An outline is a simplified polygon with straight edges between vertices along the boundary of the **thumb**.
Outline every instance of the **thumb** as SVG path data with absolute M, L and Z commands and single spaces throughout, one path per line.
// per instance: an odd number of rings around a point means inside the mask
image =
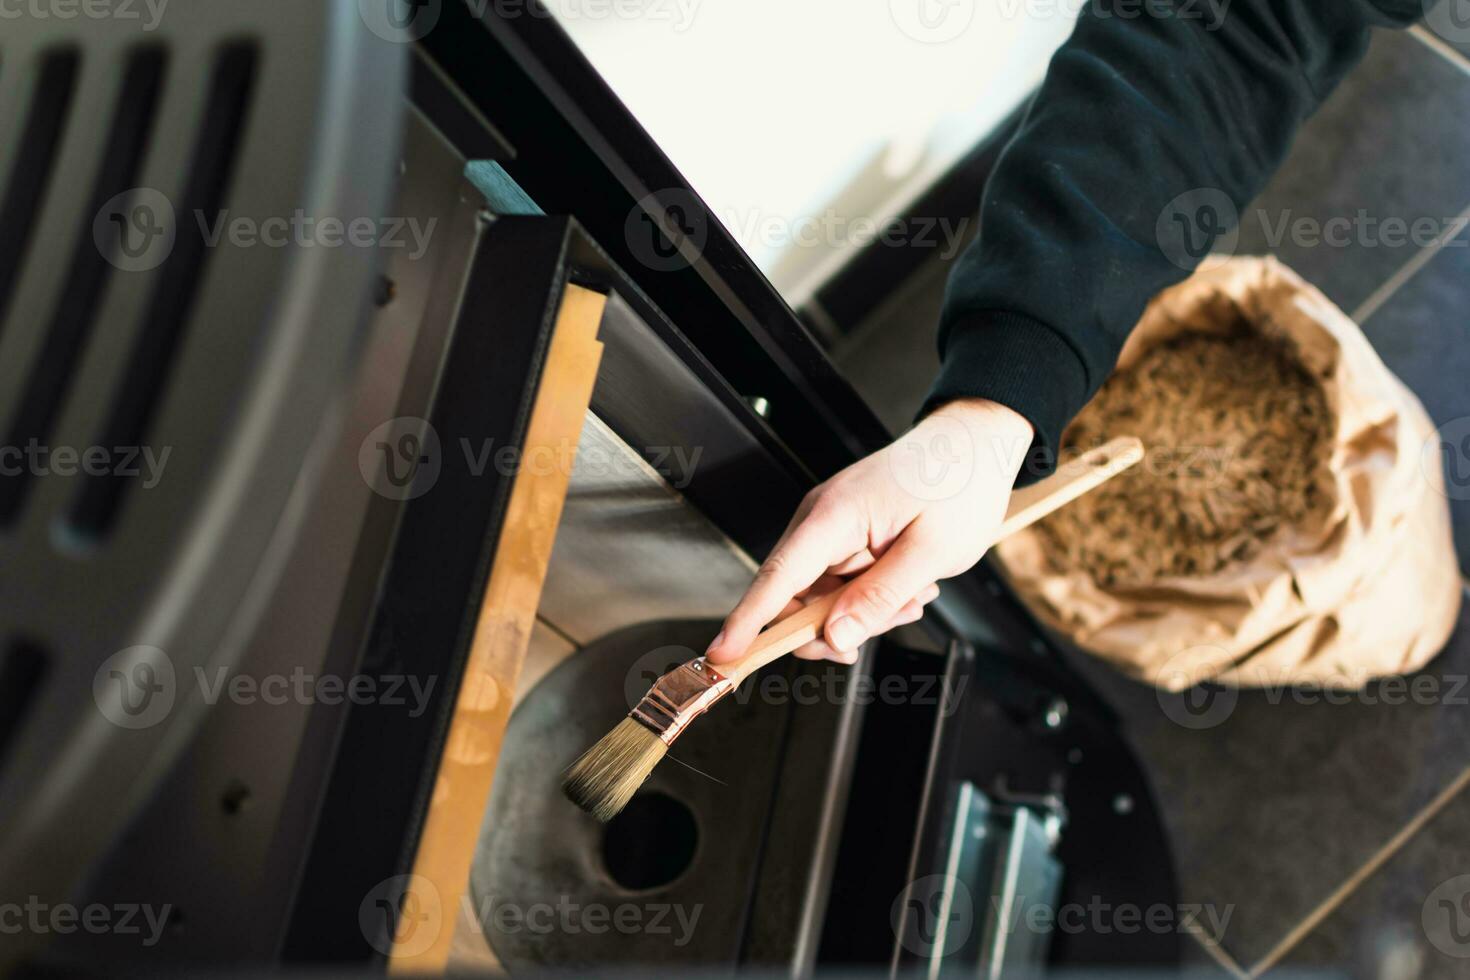
M 927 586 L 937 579 L 933 557 L 934 543 L 910 528 L 901 535 L 873 565 L 844 588 L 827 620 L 825 631 L 828 644 L 839 652 L 851 652 L 873 635 L 882 631 L 899 612 Z

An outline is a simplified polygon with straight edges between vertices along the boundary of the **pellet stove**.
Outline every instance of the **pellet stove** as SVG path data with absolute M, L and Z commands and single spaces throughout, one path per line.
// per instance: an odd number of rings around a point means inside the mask
M 922 623 L 868 645 L 856 668 L 785 660 L 692 728 L 625 813 L 604 827 L 560 798 L 559 774 L 669 666 L 701 652 L 808 487 L 889 438 L 817 343 L 541 7 L 441 0 L 241 4 L 191 0 L 144 32 L 117 18 L 21 19 L 0 38 L 0 418 L 12 444 L 168 448 L 155 485 L 124 472 L 6 471 L 0 496 L 0 907 L 157 912 L 158 930 L 26 928 L 0 935 L 0 968 L 76 974 L 204 968 L 532 974 L 551 969 L 1014 974 L 1051 967 L 1172 965 L 1177 936 L 1034 927 L 1027 911 L 1080 902 L 1173 904 L 1172 867 L 1147 786 L 1107 712 L 985 566 L 950 583 Z M 263 245 L 269 218 L 317 222 Z M 258 240 L 230 232 L 233 217 L 252 221 Z

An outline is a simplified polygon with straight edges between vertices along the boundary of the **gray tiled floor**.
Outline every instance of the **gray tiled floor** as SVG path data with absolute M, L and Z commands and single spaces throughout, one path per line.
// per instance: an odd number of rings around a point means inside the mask
M 1288 692 L 1241 692 L 1223 722 L 1200 730 L 1179 725 L 1184 696 L 1159 694 L 1078 653 L 1072 658 L 1118 711 L 1153 780 L 1173 842 L 1184 901 L 1215 903 L 1232 914 L 1220 945 L 1245 970 L 1257 964 L 1347 880 L 1355 886 L 1300 942 L 1285 950 L 1271 976 L 1414 976 L 1379 972 L 1388 958 L 1421 966 L 1425 977 L 1470 976 L 1470 926 L 1470 898 L 1464 904 L 1463 932 L 1447 933 L 1450 909 L 1432 889 L 1470 869 L 1470 795 L 1463 793 L 1359 883 L 1356 876 L 1470 764 L 1470 610 L 1462 610 L 1459 628 L 1445 652 L 1421 673 L 1436 685 L 1432 696 L 1385 703 L 1383 687 L 1339 705 Z M 1422 33 L 1380 33 L 1365 60 L 1304 129 L 1287 161 L 1255 206 L 1271 224 L 1283 218 L 1354 218 L 1362 208 L 1373 221 L 1431 219 L 1442 227 L 1470 203 L 1470 62 L 1431 48 Z M 1450 426 L 1470 416 L 1470 251 L 1470 232 L 1438 250 L 1387 244 L 1372 230 L 1340 248 L 1285 238 L 1271 247 L 1258 214 L 1247 208 L 1238 253 L 1274 252 L 1351 314 L 1371 299 L 1362 326 L 1385 361 L 1415 392 L 1452 442 L 1450 491 L 1462 568 L 1470 568 L 1470 421 L 1462 434 Z M 891 424 L 902 425 L 920 398 L 935 366 L 932 331 L 944 270 L 937 265 L 922 272 L 841 350 L 838 358 Z M 1192 949 L 1185 965 L 1202 977 L 1229 976 L 1200 949 Z M 1462 5 L 1470 24 L 1470 0 L 1448 0 Z
M 1436 4 L 1430 6 L 1429 14 L 1426 18 L 1424 30 L 1432 37 L 1436 38 L 1470 58 L 1470 4 L 1463 0 L 1441 0 Z
M 1420 40 L 1405 32 L 1379 31 L 1366 57 L 1299 132 L 1291 154 L 1257 200 L 1242 212 L 1238 254 L 1274 253 L 1350 314 L 1418 251 L 1409 235 L 1385 223 L 1427 221 L 1441 227 L 1470 204 L 1470 129 L 1463 122 L 1470 114 L 1470 79 L 1461 68 L 1429 50 Z M 1352 222 L 1328 240 L 1312 233 L 1334 219 Z M 1341 240 L 1345 231 L 1348 244 L 1340 248 L 1326 242 Z
M 1234 906 L 1229 928 L 1220 943 L 1246 969 L 1256 966 L 1470 764 L 1470 612 L 1463 611 L 1459 628 L 1446 651 L 1422 673 L 1438 683 L 1424 703 L 1375 704 L 1372 692 L 1345 704 L 1317 703 L 1290 693 L 1241 692 L 1227 719 L 1212 729 L 1192 730 L 1173 723 L 1183 699 L 1130 683 L 1090 660 L 1077 661 L 1116 705 L 1155 782 L 1171 831 L 1185 899 Z M 1444 227 L 1470 203 L 1470 132 L 1458 123 L 1470 109 L 1470 75 L 1410 35 L 1381 34 L 1364 63 L 1304 130 L 1288 162 L 1256 206 L 1274 221 L 1288 211 L 1323 221 L 1337 215 L 1436 219 Z M 1273 249 L 1253 235 L 1248 211 L 1240 251 L 1273 251 L 1350 312 L 1387 282 L 1402 283 L 1363 321 L 1365 331 L 1387 363 L 1420 397 L 1438 426 L 1470 414 L 1470 317 L 1465 314 L 1470 283 L 1470 236 L 1461 234 L 1405 279 L 1403 272 L 1419 250 L 1360 239 L 1344 249 L 1284 240 Z M 1427 940 L 1420 918 L 1428 891 L 1469 860 L 1460 842 L 1470 826 L 1470 802 L 1458 799 L 1284 956 L 1272 977 L 1339 968 L 1356 977 L 1377 976 L 1388 956 L 1411 957 L 1430 976 L 1470 975 L 1470 963 L 1447 956 Z M 1470 505 L 1453 498 L 1462 566 L 1470 566 Z M 1470 481 L 1451 471 L 1451 495 L 1470 497 Z M 1469 451 L 1447 461 L 1470 479 Z
M 1444 438 L 1442 457 L 1461 567 L 1470 572 L 1470 441 L 1470 381 L 1470 302 L 1466 302 L 1470 278 L 1470 232 L 1462 232 L 1362 324 L 1367 335 L 1388 366 L 1416 392 Z M 1470 175 L 1466 175 L 1467 197 L 1470 197 Z
M 1356 976 L 1373 976 L 1373 968 L 1387 955 L 1418 965 L 1421 980 L 1470 976 L 1470 919 L 1464 899 L 1470 891 L 1470 854 L 1465 843 L 1470 837 L 1470 797 L 1460 796 L 1289 954 L 1282 967 L 1304 967 L 1349 964 Z
M 1470 607 L 1466 607 L 1451 645 L 1422 674 L 1438 693 L 1420 698 L 1382 686 L 1335 703 L 1313 692 L 1265 691 L 1222 692 L 1225 707 L 1217 723 L 1196 729 L 1186 700 L 1199 694 L 1166 694 L 1129 680 L 1081 653 L 1072 662 L 1121 714 L 1128 736 L 1151 775 L 1174 847 L 1182 901 L 1212 904 L 1231 915 L 1221 943 L 1244 967 L 1256 963 L 1470 764 Z

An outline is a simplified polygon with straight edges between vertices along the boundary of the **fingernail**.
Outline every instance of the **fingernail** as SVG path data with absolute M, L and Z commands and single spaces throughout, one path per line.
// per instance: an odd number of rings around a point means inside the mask
M 710 643 L 705 652 L 706 657 L 721 644 L 725 635 L 724 631 L 722 629 Z
M 851 616 L 844 616 L 834 621 L 828 630 L 831 644 L 839 651 L 848 652 L 856 648 L 864 639 L 864 631 L 860 623 Z

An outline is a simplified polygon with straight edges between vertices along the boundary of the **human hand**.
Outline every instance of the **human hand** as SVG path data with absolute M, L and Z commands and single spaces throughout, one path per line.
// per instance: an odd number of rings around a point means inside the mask
M 924 606 L 938 596 L 938 581 L 964 572 L 977 562 L 994 542 L 1019 469 L 1034 435 L 1028 420 L 1005 406 L 979 399 L 964 399 L 941 406 L 894 443 L 848 467 L 807 494 L 787 528 L 705 655 L 715 665 L 739 659 L 766 624 L 837 588 L 846 587 L 827 619 L 821 636 L 795 652 L 798 657 L 855 663 L 858 647 L 870 637 L 921 618 Z

